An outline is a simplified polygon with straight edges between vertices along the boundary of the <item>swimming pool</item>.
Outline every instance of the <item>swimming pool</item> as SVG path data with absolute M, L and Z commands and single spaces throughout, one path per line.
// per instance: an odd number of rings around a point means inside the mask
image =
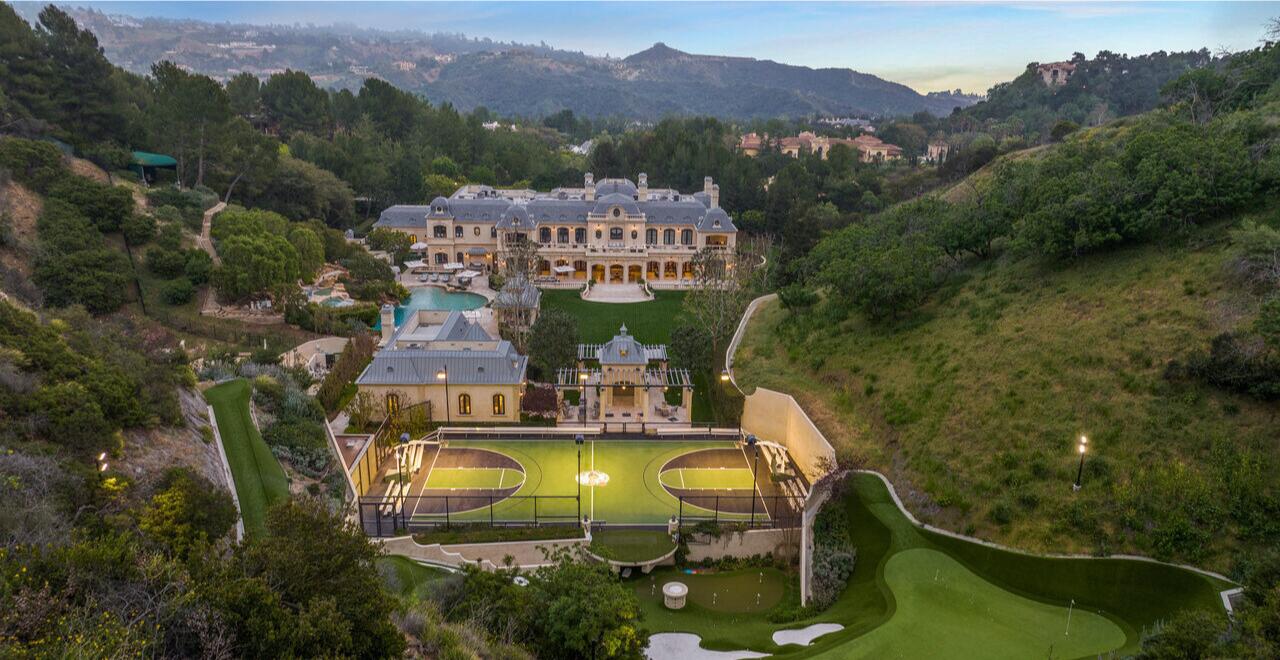
M 456 310 L 463 311 L 477 309 L 484 306 L 488 300 L 483 296 L 471 293 L 447 291 L 438 287 L 417 287 L 412 289 L 410 297 L 395 309 L 395 320 L 397 327 L 401 324 L 405 316 L 410 311 L 425 310 Z M 380 320 L 374 329 L 380 329 Z

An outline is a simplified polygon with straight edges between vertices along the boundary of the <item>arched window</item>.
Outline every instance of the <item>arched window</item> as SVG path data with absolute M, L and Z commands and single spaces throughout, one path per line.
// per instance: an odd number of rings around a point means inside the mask
M 597 240 L 602 238 L 602 231 L 598 229 L 595 232 L 595 237 Z
M 400 412 L 401 403 L 399 394 L 393 392 L 385 394 L 385 408 L 388 416 L 395 416 Z
M 632 240 L 634 240 L 638 238 L 638 231 L 636 230 L 632 230 L 630 235 Z
M 543 243 L 550 243 L 552 234 L 551 233 L 551 229 L 547 227 L 544 227 L 539 229 L 539 241 Z
M 459 225 L 455 227 L 455 238 L 464 238 L 464 228 Z
M 463 415 L 468 415 L 472 414 L 471 403 L 471 399 L 470 395 L 465 393 L 458 396 L 458 414 Z
M 658 234 L 656 228 L 650 228 L 646 230 L 646 244 L 653 245 L 657 244 L 657 238 Z
M 447 228 L 443 225 L 438 225 L 433 228 L 433 234 L 435 238 L 447 238 Z
M 693 245 L 693 231 L 689 229 L 685 229 L 681 231 L 681 243 L 684 245 Z
M 586 243 L 587 239 L 587 232 L 585 228 L 576 228 L 574 231 L 574 243 Z
M 663 233 L 663 244 L 668 245 L 675 245 L 675 230 L 671 229 L 666 229 Z
M 464 260 L 464 254 L 461 252 L 457 252 L 456 255 L 456 262 L 461 264 Z
M 569 231 L 567 227 L 562 227 L 557 229 L 557 243 L 565 244 L 569 242 Z
M 506 415 L 505 406 L 505 395 L 498 393 L 500 394 L 494 394 L 492 398 L 493 412 L 494 415 Z
M 497 236 L 497 231 L 496 226 L 490 228 L 490 238 L 496 238 Z M 477 226 L 477 232 L 479 228 Z
M 623 229 L 620 227 L 612 227 L 610 230 L 610 240 L 621 240 L 623 237 Z

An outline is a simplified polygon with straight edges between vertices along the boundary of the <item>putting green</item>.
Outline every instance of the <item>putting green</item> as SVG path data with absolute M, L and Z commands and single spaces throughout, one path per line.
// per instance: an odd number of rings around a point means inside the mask
M 662 467 L 675 457 L 695 451 L 736 447 L 733 441 L 668 441 L 611 440 L 590 442 L 581 449 L 581 471 L 595 470 L 608 476 L 605 485 L 582 487 L 581 514 L 599 522 L 619 524 L 663 524 L 680 511 L 679 500 L 663 487 L 659 476 Z M 451 447 L 491 450 L 505 455 L 520 463 L 525 479 L 513 496 L 543 496 L 535 503 L 533 499 L 506 499 L 494 505 L 494 521 L 531 520 L 536 506 L 538 518 L 559 517 L 572 521 L 578 514 L 578 504 L 573 498 L 578 492 L 578 453 L 572 442 L 554 442 L 542 440 L 514 441 L 452 442 Z M 445 481 L 436 481 L 435 471 L 428 478 L 429 487 L 456 488 L 493 488 L 467 480 L 488 478 L 464 473 L 480 473 L 482 469 L 450 469 Z M 454 503 L 460 508 L 474 509 L 452 516 L 457 520 L 488 520 L 489 508 L 477 501 L 475 509 L 464 502 Z M 723 472 L 745 473 L 745 488 L 750 488 L 750 471 L 734 468 Z M 685 503 L 684 512 L 706 515 L 707 511 Z M 721 514 L 721 520 L 747 519 L 747 514 Z M 504 485 L 513 485 L 509 469 Z M 466 486 L 440 485 L 445 483 L 466 483 Z M 757 511 L 756 518 L 761 519 L 765 514 Z
M 750 491 L 754 488 L 751 470 L 746 468 L 678 468 L 661 472 L 660 479 L 662 484 L 671 488 L 706 490 L 739 490 Z
M 1102 654 L 1125 645 L 1126 635 L 1121 627 L 1103 615 L 1078 608 L 1071 609 L 1028 599 L 1000 588 L 978 576 L 940 551 L 918 548 L 897 553 L 885 564 L 884 577 L 896 600 L 896 611 L 886 623 L 839 647 L 813 657 L 828 658 L 1017 658 L 1050 657 L 1075 658 Z
M 432 489 L 498 489 L 514 487 L 520 483 L 523 476 L 519 471 L 502 468 L 434 468 L 428 476 L 426 487 Z

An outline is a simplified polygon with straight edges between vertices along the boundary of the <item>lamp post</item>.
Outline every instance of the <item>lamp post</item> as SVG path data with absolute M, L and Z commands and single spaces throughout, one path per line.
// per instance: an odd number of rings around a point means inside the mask
M 581 450 L 585 440 L 584 435 L 580 433 L 575 435 L 575 443 L 577 451 L 577 472 L 575 475 L 575 481 L 577 484 L 577 501 L 578 519 L 582 521 L 581 510 L 581 479 L 582 475 L 581 466 Z
M 1077 478 L 1073 486 L 1073 491 L 1079 491 L 1083 485 L 1081 484 L 1084 460 L 1088 441 L 1086 436 L 1081 435 L 1077 446 L 1079 455 L 1080 457 Z
M 581 423 L 585 425 L 587 404 L 585 393 L 586 383 L 589 377 L 587 372 L 581 370 L 578 375 L 580 384 L 580 393 L 579 402 Z
M 753 449 L 754 453 L 753 476 L 753 486 L 751 494 L 751 514 L 749 527 L 754 528 L 754 519 L 757 490 L 757 483 L 758 461 L 759 456 L 758 439 L 754 434 L 748 434 L 746 438 L 746 444 Z
M 405 467 L 404 463 L 405 453 L 405 449 L 410 439 L 410 434 L 404 431 L 399 438 L 399 443 L 396 448 L 397 458 L 398 476 L 402 492 L 404 487 L 404 475 Z
M 444 365 L 436 374 L 437 379 L 443 381 L 445 389 L 446 409 L 446 422 L 447 424 L 451 423 L 450 412 L 449 392 L 448 385 L 448 374 L 447 365 Z

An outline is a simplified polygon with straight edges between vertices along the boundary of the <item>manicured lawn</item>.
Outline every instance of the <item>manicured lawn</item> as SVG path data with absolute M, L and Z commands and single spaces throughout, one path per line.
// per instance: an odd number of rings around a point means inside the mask
M 582 487 L 582 514 L 601 522 L 662 524 L 679 511 L 679 501 L 660 485 L 659 473 L 663 466 L 674 457 L 697 450 L 736 446 L 732 441 L 641 441 L 618 440 L 589 443 L 582 448 L 582 471 L 594 470 L 608 474 L 607 484 Z M 517 460 L 524 471 L 524 482 L 515 495 L 575 496 L 579 490 L 575 477 L 578 469 L 576 449 L 572 442 L 510 441 L 455 442 L 449 446 L 492 450 Z M 507 500 L 497 504 L 494 510 L 495 520 L 528 520 L 533 518 L 533 500 Z M 560 499 L 544 499 L 537 502 L 539 516 L 560 516 L 572 521 L 578 514 L 577 503 L 571 497 Z M 489 512 L 487 506 L 468 513 L 458 513 L 452 517 L 458 520 L 488 520 Z M 686 513 L 693 508 L 686 503 Z
M 702 637 L 704 646 L 721 649 L 732 649 L 772 647 L 771 636 L 773 631 L 783 626 L 767 621 L 767 613 L 776 606 L 799 605 L 798 581 L 795 575 L 772 568 L 751 568 L 727 572 L 691 574 L 669 567 L 660 567 L 648 575 L 636 574 L 627 581 L 635 590 L 645 616 L 644 624 L 652 633 L 677 631 L 697 634 Z M 669 610 L 663 605 L 662 586 L 671 581 L 681 582 L 690 588 L 685 608 L 677 611 Z
M 205 398 L 213 408 L 235 483 L 246 532 L 250 536 L 264 533 L 265 514 L 268 507 L 289 497 L 288 478 L 253 424 L 249 411 L 250 383 L 240 378 L 214 387 L 205 392 Z
M 859 658 L 903 657 L 1008 658 L 1048 657 L 1051 643 L 1054 658 L 1086 657 L 1115 650 L 1125 654 L 1136 651 L 1141 631 L 1187 607 L 1222 613 L 1217 590 L 1231 586 L 1186 570 L 1149 562 L 1114 559 L 1052 559 L 1014 553 L 923 531 L 911 524 L 896 507 L 883 483 L 874 475 L 858 474 L 842 503 L 858 558 L 850 584 L 832 607 L 817 616 L 787 625 L 769 624 L 763 614 L 743 614 L 724 626 L 702 610 L 674 613 L 655 611 L 645 624 L 654 632 L 680 631 L 701 634 L 704 647 L 720 649 L 750 649 L 790 657 Z M 819 638 L 811 647 L 775 647 L 770 637 L 775 630 L 801 627 L 820 622 L 840 623 L 845 629 Z M 1071 611 L 1070 634 L 1066 634 L 1068 607 Z
M 389 590 L 403 598 L 417 600 L 427 585 L 448 576 L 450 572 L 442 569 L 424 565 L 402 556 L 391 555 L 378 558 L 376 561 L 384 582 Z
M 578 321 L 579 339 L 587 343 L 604 343 L 617 334 L 620 326 L 626 324 L 629 333 L 644 343 L 670 343 L 670 328 L 678 324 L 683 315 L 682 305 L 685 293 L 681 291 L 656 291 L 654 300 L 650 302 L 622 304 L 591 302 L 582 300 L 577 290 L 549 289 L 542 292 L 541 309 L 561 309 L 571 313 Z
M 659 530 L 604 530 L 593 534 L 590 550 L 598 556 L 618 561 L 628 561 L 641 562 L 661 558 L 676 548 L 675 543 L 665 531 Z

